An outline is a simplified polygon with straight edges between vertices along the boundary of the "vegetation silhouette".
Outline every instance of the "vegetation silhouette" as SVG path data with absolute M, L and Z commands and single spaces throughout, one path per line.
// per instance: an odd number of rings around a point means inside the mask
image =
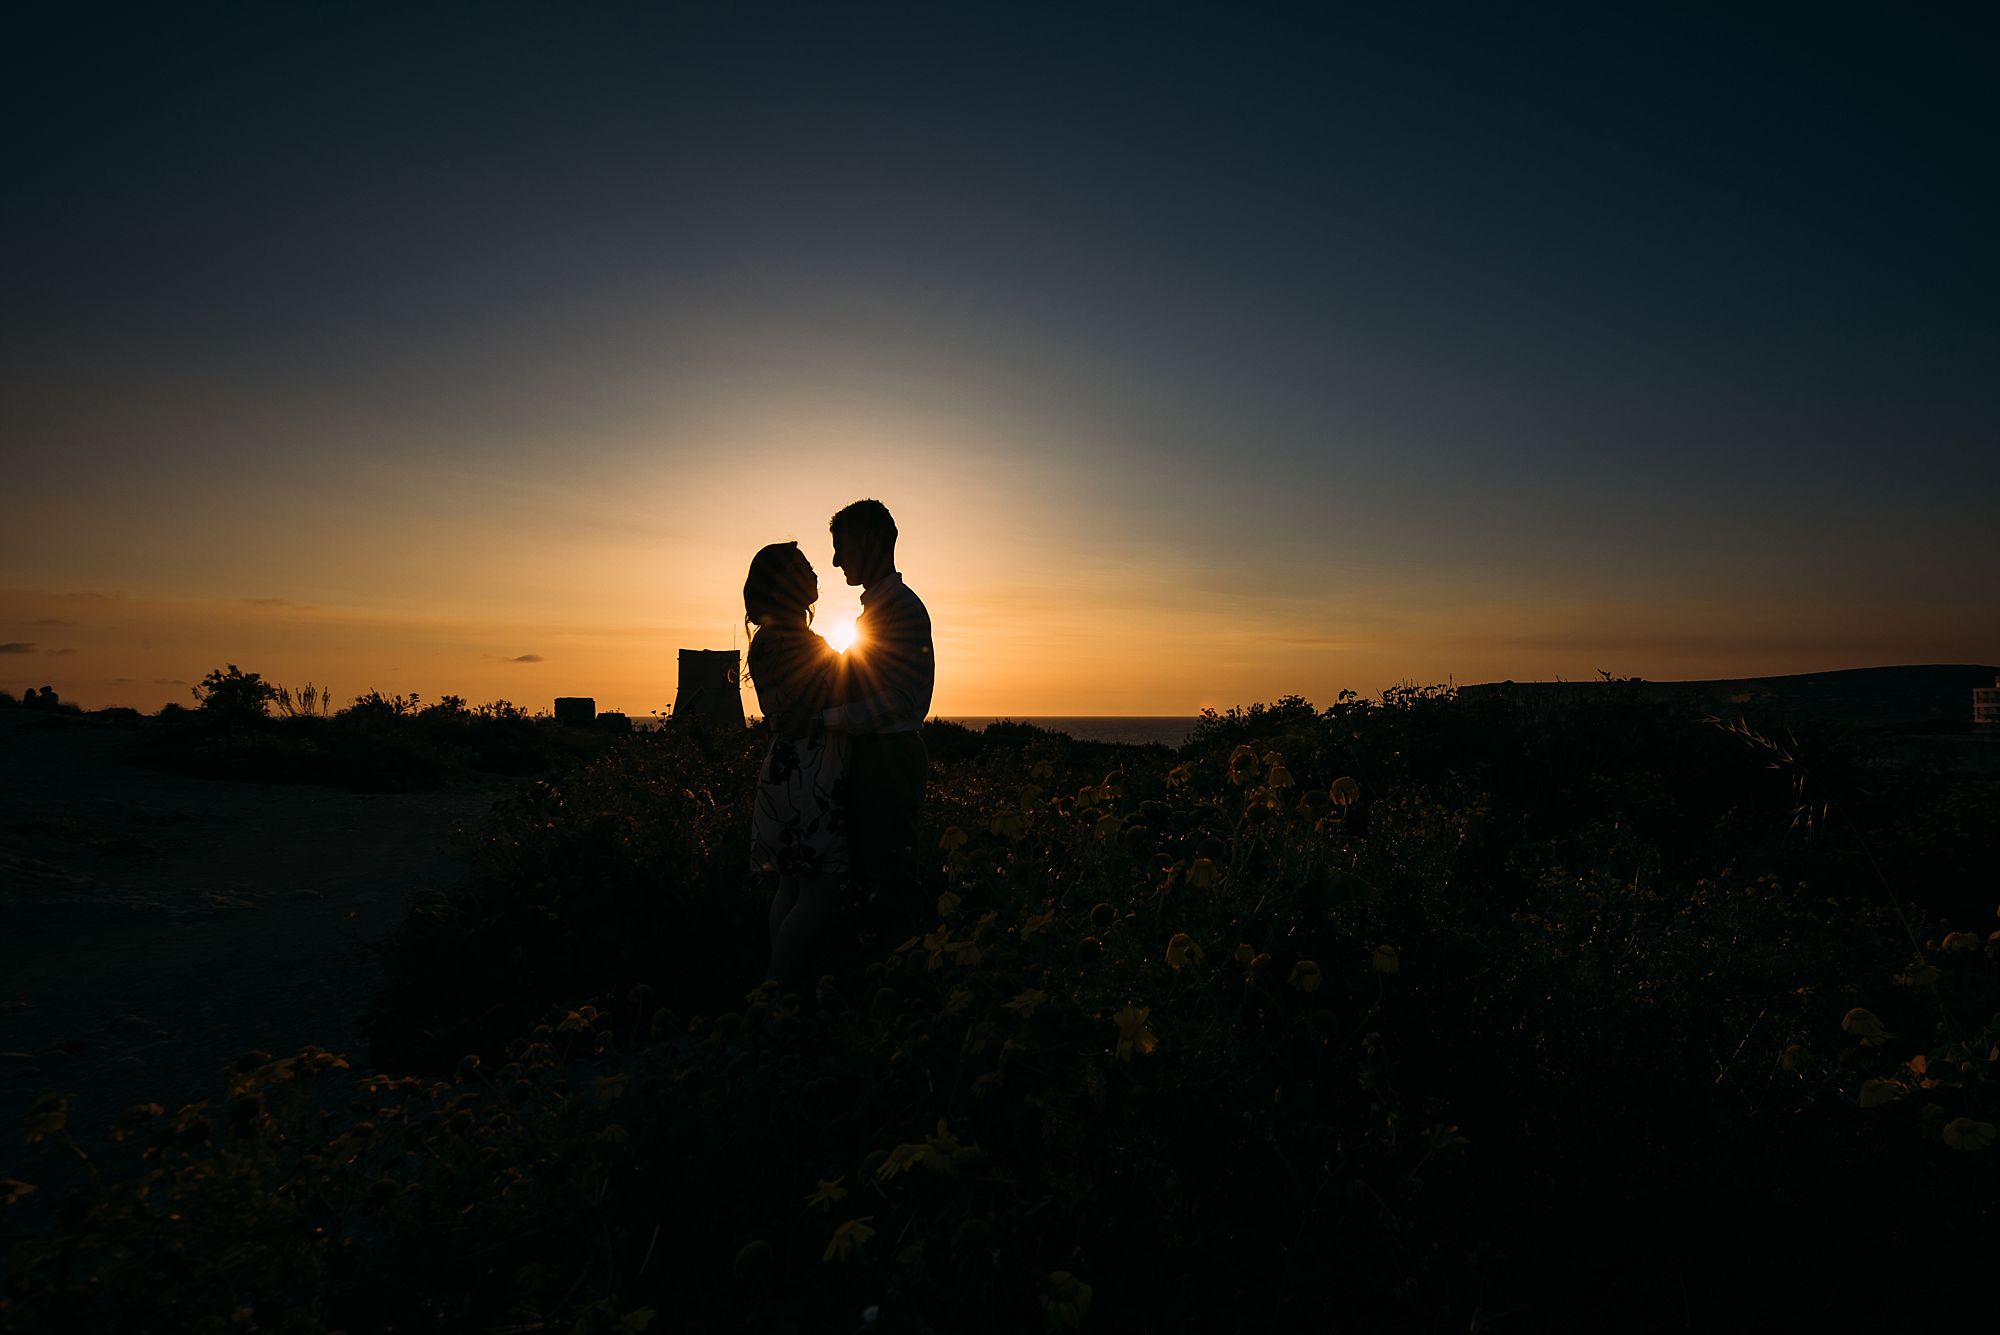
M 454 694 L 426 706 L 416 693 L 387 695 L 372 689 L 335 711 L 330 690 L 310 683 L 296 691 L 231 664 L 211 671 L 193 690 L 199 705 L 194 711 L 169 708 L 138 739 L 141 763 L 196 777 L 267 783 L 321 784 L 362 792 L 394 793 L 434 790 L 450 784 L 540 774 L 599 748 L 595 735 L 563 736 L 525 708 L 502 699 L 473 707 Z
M 191 691 L 199 703 L 200 709 L 211 716 L 234 721 L 266 717 L 272 702 L 279 697 L 279 688 L 264 681 L 258 673 L 244 673 L 233 662 L 224 669 L 212 669 Z
M 1904 1305 L 1910 1264 L 1951 1271 L 1994 1232 L 2000 946 L 1962 905 L 1966 884 L 1991 892 L 1997 815 L 1978 787 L 1826 738 L 1804 780 L 1824 819 L 1798 823 L 1797 775 L 1687 706 L 1616 682 L 1564 696 L 1411 688 L 1316 709 L 1298 697 L 1206 717 L 1184 749 L 1097 747 L 1012 724 L 977 733 L 937 726 L 923 905 L 899 941 L 836 953 L 812 988 L 739 990 L 762 952 L 762 911 L 743 861 L 759 737 L 620 736 L 502 805 L 478 841 L 474 882 L 418 904 L 392 943 L 372 1054 L 248 1054 L 206 1107 L 132 1109 L 116 1133 L 149 1146 L 142 1176 L 7 1185 L 64 1198 L 47 1229 L 10 1240 L 9 1328 L 114 1328 L 156 1319 L 294 1329 L 528 1325 L 552 1329 L 1237 1329 L 1295 1322 L 1377 1329 L 1476 1323 L 1644 1328 Z M 85 1145 L 54 1092 L 29 1113 L 29 1136 Z M 1677 1219 L 1670 1255 L 1635 1242 Z M 1784 1283 L 1734 1286 L 1746 1263 Z
M 61 701 L 57 691 L 53 686 L 45 685 L 39 688 L 28 688 L 18 703 L 9 693 L 0 692 L 0 707 L 19 706 L 51 713 L 61 712 L 76 715 L 82 712 L 79 706 Z

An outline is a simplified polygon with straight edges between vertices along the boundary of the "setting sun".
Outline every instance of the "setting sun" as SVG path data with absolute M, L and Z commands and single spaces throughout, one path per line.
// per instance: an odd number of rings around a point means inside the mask
M 838 615 L 827 618 L 814 627 L 836 651 L 845 653 L 859 637 L 854 617 Z

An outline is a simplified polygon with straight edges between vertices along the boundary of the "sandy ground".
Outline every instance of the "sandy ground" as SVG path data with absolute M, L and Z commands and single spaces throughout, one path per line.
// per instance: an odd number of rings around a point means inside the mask
M 344 1054 L 366 1074 L 356 1023 L 381 974 L 362 948 L 392 932 L 412 891 L 466 874 L 448 847 L 454 826 L 477 819 L 504 788 L 468 789 L 412 795 L 364 795 L 317 787 L 204 781 L 154 772 L 129 761 L 138 724 L 0 710 L 0 1112 L 0 1175 L 35 1181 L 48 1170 L 44 1147 L 23 1147 L 18 1119 L 44 1091 L 69 1095 L 72 1126 L 86 1143 L 95 1142 L 112 1116 L 133 1103 L 221 1102 L 224 1066 L 251 1048 L 282 1055 L 313 1043 Z

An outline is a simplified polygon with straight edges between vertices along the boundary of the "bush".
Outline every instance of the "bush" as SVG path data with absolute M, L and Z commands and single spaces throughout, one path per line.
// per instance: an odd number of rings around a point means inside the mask
M 272 702 L 278 698 L 278 687 L 266 682 L 256 673 L 243 673 L 233 662 L 224 669 L 212 669 L 192 690 L 201 710 L 213 717 L 228 720 L 256 719 L 265 717 Z
M 1788 750 L 1798 768 L 1772 770 L 1769 750 L 1628 690 L 1564 701 L 1415 690 L 1315 710 L 1297 699 L 1214 717 L 1177 756 L 1003 728 L 936 770 L 926 816 L 930 875 L 906 938 L 831 952 L 819 985 L 797 996 L 749 985 L 763 961 L 763 897 L 744 869 L 756 738 L 631 737 L 502 806 L 478 842 L 475 883 L 422 900 L 389 949 L 389 989 L 369 1019 L 383 1073 L 359 1077 L 326 1053 L 251 1056 L 214 1109 L 135 1109 L 127 1128 L 153 1146 L 145 1177 L 79 1184 L 52 1232 L 18 1244 L 5 1296 L 19 1329 L 120 1328 L 169 1309 L 187 1326 L 619 1329 L 1023 1329 L 1460 1328 L 1500 1312 L 1532 1327 L 1624 1328 L 1762 1300 L 1726 1281 L 1745 1257 L 1785 1282 L 1761 1290 L 1791 1318 L 1908 1301 L 1907 1254 L 1948 1271 L 1996 1225 L 2000 945 L 1942 907 L 1886 884 L 1907 857 L 1970 858 L 2000 831 L 1975 803 L 1929 825 L 1852 785 L 1837 748 Z M 53 1101 L 34 1114 L 30 1135 L 68 1135 Z M 1661 1252 L 1658 1223 L 1692 1219 Z M 1802 795 L 1827 816 L 1797 824 Z
M 141 735 L 140 758 L 147 763 L 199 777 L 252 782 L 324 784 L 362 792 L 405 792 L 437 789 L 453 781 L 479 775 L 528 776 L 602 751 L 602 743 L 556 736 L 533 720 L 525 709 L 502 700 L 470 708 L 456 695 L 422 708 L 417 694 L 387 696 L 372 690 L 335 715 L 327 716 L 329 693 L 310 684 L 295 693 L 231 666 L 212 671 L 195 693 L 203 701 L 197 718 L 216 727 L 192 730 L 178 727 L 187 711 L 168 705 L 157 717 L 158 726 Z M 275 703 L 279 717 L 268 716 Z
M 748 883 L 749 813 L 762 742 L 748 734 L 710 740 L 672 730 L 615 739 L 594 733 L 598 755 L 564 778 L 540 781 L 499 805 L 473 853 L 477 875 L 469 885 L 433 893 L 419 902 L 388 950 L 390 988 L 367 1022 L 372 1049 L 383 1062 L 418 1062 L 475 1051 L 488 1058 L 552 997 L 579 998 L 648 984 L 675 1004 L 707 1006 L 738 995 L 764 962 L 763 905 L 751 901 Z
M 356 697 L 350 706 L 340 712 L 341 716 L 361 721 L 377 721 L 410 717 L 418 712 L 420 697 L 415 693 L 385 696 L 375 689 Z

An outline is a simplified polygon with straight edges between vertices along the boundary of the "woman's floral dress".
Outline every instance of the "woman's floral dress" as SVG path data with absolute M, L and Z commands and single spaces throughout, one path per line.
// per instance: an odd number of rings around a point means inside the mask
M 840 657 L 823 638 L 805 628 L 773 625 L 757 631 L 749 652 L 751 677 L 771 740 L 759 777 L 753 816 L 752 870 L 802 877 L 844 874 L 848 868 L 846 777 L 849 743 L 846 734 L 828 732 L 821 724 L 821 711 L 831 702 Z

